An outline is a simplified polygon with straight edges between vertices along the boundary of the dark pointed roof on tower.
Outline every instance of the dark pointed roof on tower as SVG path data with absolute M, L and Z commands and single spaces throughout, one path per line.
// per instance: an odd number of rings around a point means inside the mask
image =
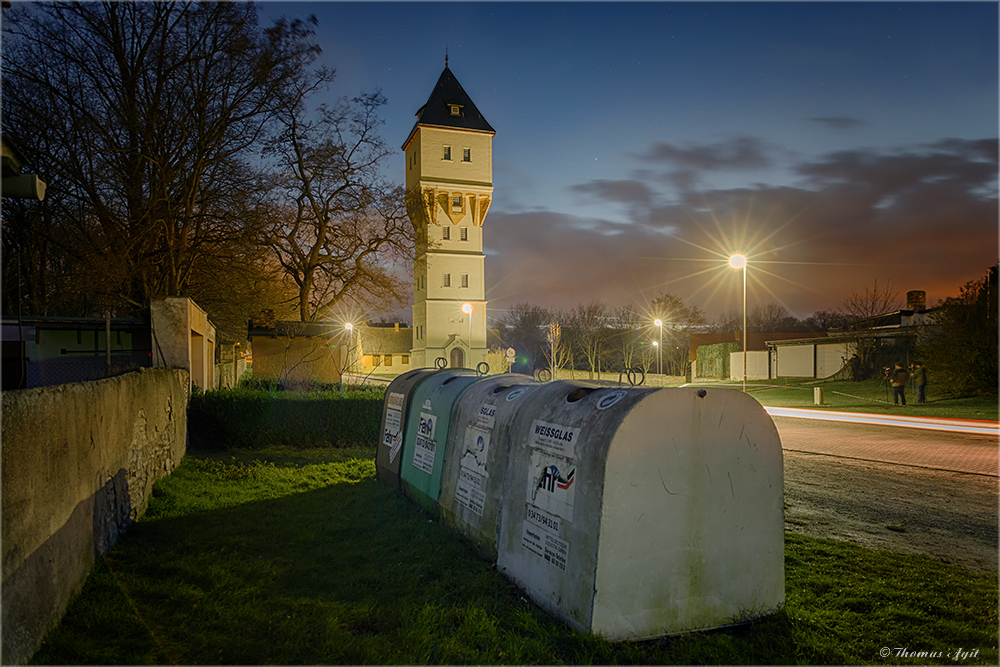
M 417 120 L 404 145 L 408 144 L 418 125 L 429 125 L 495 133 L 495 131 L 484 118 L 449 68 L 447 63 L 427 101 L 416 113 Z M 454 107 L 458 107 L 458 113 L 454 113 Z

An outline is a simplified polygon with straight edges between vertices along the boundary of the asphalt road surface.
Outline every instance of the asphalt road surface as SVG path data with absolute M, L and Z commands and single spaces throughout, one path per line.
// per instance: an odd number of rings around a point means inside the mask
M 971 569 L 997 572 L 998 559 L 998 445 L 996 436 L 955 433 L 944 431 L 802 419 L 774 416 L 784 451 L 786 529 L 810 535 L 849 541 L 868 548 L 925 555 Z

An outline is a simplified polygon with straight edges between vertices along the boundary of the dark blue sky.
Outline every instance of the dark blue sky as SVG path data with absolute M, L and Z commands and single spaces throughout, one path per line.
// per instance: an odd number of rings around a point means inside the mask
M 522 301 L 567 308 L 599 297 L 612 306 L 634 303 L 642 308 L 662 291 L 704 308 L 710 317 L 741 308 L 740 275 L 724 266 L 727 254 L 740 250 L 750 255 L 749 306 L 774 301 L 803 319 L 817 310 L 834 309 L 853 291 L 891 282 L 905 299 L 906 290 L 923 289 L 932 305 L 997 262 L 998 6 L 995 2 L 671 3 L 423 3 L 262 3 L 262 18 L 316 16 L 323 61 L 339 72 L 330 97 L 380 89 L 388 97 L 383 134 L 392 146 L 400 147 L 442 69 L 447 47 L 450 68 L 498 134 L 494 140 L 494 202 L 486 222 L 487 285 L 491 311 Z M 387 175 L 403 183 L 402 153 Z

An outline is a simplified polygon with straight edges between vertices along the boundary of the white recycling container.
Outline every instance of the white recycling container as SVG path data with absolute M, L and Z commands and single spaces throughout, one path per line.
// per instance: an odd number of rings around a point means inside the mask
M 460 395 L 453 409 L 438 500 L 440 515 L 443 521 L 468 538 L 485 558 L 496 562 L 496 542 L 501 493 L 507 466 L 510 443 L 509 431 L 519 408 L 524 405 L 541 385 L 528 376 L 513 374 L 486 377 L 472 385 Z
M 777 610 L 784 601 L 783 478 L 781 443 L 772 420 L 756 400 L 738 390 L 685 388 L 610 388 L 563 380 L 538 388 L 520 408 L 509 430 L 509 458 L 501 499 L 497 566 L 538 604 L 578 630 L 614 640 L 641 639 L 737 624 Z

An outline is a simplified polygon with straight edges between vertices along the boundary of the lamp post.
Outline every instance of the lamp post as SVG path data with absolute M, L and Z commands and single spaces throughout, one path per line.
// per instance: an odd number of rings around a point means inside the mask
M 349 333 L 349 343 L 347 357 L 348 357 L 346 367 L 350 367 L 352 364 L 350 357 L 352 353 L 353 343 L 353 328 L 354 328 L 352 323 L 346 323 L 345 326 Z M 344 396 L 344 388 L 343 377 L 341 377 L 341 389 L 342 399 Z
M 742 269 L 743 275 L 743 340 L 742 344 L 743 350 L 743 391 L 746 392 L 747 364 L 747 299 L 746 295 L 747 273 L 747 268 L 748 262 L 746 256 L 737 252 L 730 257 L 728 263 L 731 268 L 738 270 Z
M 658 368 L 658 375 L 662 375 L 662 327 L 663 323 L 661 319 L 656 319 L 653 324 L 659 328 L 659 343 L 657 344 Z
M 462 312 L 467 315 L 469 323 L 469 337 L 468 341 L 469 351 L 468 368 L 472 368 L 472 319 L 473 307 L 471 303 L 464 303 L 462 306 Z

